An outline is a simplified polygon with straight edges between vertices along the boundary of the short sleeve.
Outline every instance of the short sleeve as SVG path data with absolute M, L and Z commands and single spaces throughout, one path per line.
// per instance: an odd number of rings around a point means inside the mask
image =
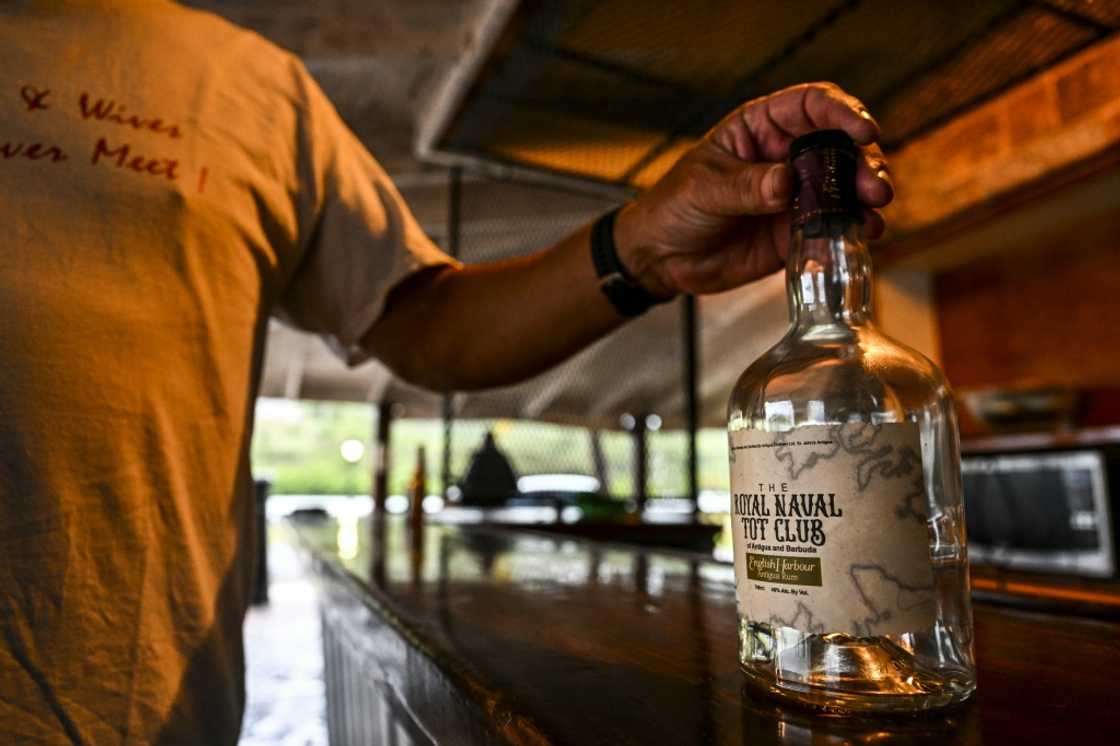
M 332 105 L 300 64 L 297 70 L 302 87 L 297 138 L 298 192 L 294 197 L 299 224 L 301 259 L 273 311 L 280 320 L 321 336 L 350 364 L 357 364 L 371 356 L 359 343 L 382 314 L 388 293 L 405 278 L 423 268 L 457 264 L 426 236 L 386 173 L 343 122 Z

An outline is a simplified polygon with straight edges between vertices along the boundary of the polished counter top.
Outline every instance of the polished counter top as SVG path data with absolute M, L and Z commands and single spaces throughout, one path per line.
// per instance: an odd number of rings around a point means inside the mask
M 973 700 L 958 709 L 919 718 L 864 720 L 823 716 L 776 705 L 745 693 L 738 665 L 733 568 L 695 554 L 637 548 L 511 530 L 428 524 L 416 551 L 403 518 L 296 526 L 321 580 L 324 620 L 349 625 L 359 641 L 348 654 L 367 658 L 369 669 L 434 742 L 442 744 L 794 744 L 887 743 L 1036 744 L 1113 742 L 1120 730 L 1120 624 L 1020 611 L 984 604 L 974 607 L 980 688 Z

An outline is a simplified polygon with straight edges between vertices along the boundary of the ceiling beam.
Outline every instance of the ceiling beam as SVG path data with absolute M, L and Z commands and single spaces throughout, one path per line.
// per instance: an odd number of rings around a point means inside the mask
M 418 120 L 415 153 L 421 161 L 429 161 L 434 154 L 466 97 L 472 84 L 520 5 L 520 0 L 491 0 L 479 13 L 477 23 L 470 33 L 466 47 L 462 51 L 458 60 L 449 70 Z

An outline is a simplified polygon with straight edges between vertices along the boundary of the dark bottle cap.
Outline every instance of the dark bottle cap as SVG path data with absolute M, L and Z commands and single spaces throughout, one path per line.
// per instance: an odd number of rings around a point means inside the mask
M 858 154 L 858 148 L 853 140 L 844 130 L 836 129 L 826 129 L 814 131 L 798 137 L 793 140 L 790 146 L 790 160 L 794 159 L 806 151 L 821 148 L 829 148 L 848 151 L 854 154 Z
M 849 135 L 842 130 L 831 129 L 815 131 L 796 138 L 790 145 L 790 162 L 794 177 L 794 224 L 814 233 L 825 228 L 833 228 L 861 218 L 861 208 L 855 191 L 855 180 L 859 149 Z

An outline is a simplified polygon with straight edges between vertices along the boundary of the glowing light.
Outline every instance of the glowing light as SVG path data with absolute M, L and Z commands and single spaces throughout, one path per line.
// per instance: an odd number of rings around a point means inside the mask
M 600 482 L 596 477 L 574 474 L 539 474 L 522 476 L 518 480 L 518 490 L 523 493 L 540 492 L 576 492 L 597 493 L 600 488 Z
M 410 502 L 408 497 L 404 495 L 391 495 L 386 498 L 385 504 L 385 508 L 388 513 L 395 514 L 402 514 L 408 511 Z
M 709 490 L 701 490 L 698 496 L 698 507 L 701 512 L 712 513 L 725 513 L 730 511 L 730 496 L 729 492 L 721 490 Z
M 354 515 L 339 515 L 338 522 L 337 543 L 339 556 L 343 559 L 349 560 L 357 557 L 359 544 L 358 531 L 358 517 Z
M 343 459 L 349 463 L 354 464 L 359 462 L 363 457 L 365 450 L 365 445 L 360 441 L 356 439 L 347 439 L 340 444 L 340 454 Z

